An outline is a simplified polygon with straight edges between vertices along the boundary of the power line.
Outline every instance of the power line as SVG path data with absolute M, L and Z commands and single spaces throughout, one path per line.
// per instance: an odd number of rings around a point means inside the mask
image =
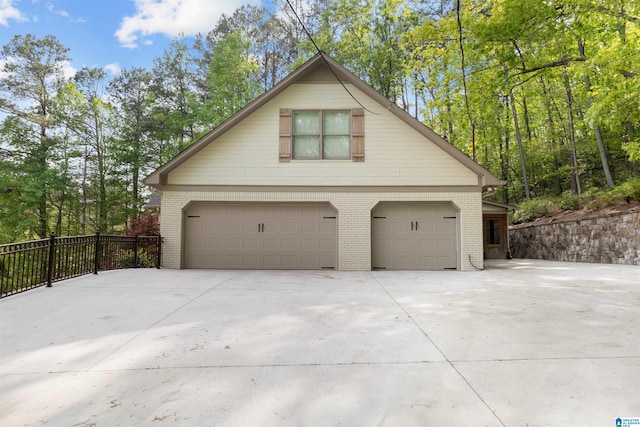
M 344 89 L 358 105 L 359 105 L 365 110 L 374 115 L 378 115 L 367 108 L 356 98 L 346 86 L 342 80 L 337 74 L 325 56 L 326 52 L 321 51 L 311 35 L 307 29 L 289 0 L 286 0 L 288 5 L 292 11 L 295 17 L 301 26 L 304 32 L 309 39 L 316 50 L 316 52 L 320 55 L 327 66 L 334 76 L 338 81 Z

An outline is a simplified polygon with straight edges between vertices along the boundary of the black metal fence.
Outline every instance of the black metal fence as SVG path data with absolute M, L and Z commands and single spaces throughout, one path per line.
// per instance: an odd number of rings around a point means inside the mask
M 125 236 L 103 235 L 98 234 L 89 236 L 57 237 L 52 234 L 50 238 L 26 242 L 0 245 L 0 298 L 41 286 L 51 286 L 53 282 L 88 274 L 96 274 L 101 270 L 108 270 L 128 268 L 160 268 L 162 240 L 160 236 Z

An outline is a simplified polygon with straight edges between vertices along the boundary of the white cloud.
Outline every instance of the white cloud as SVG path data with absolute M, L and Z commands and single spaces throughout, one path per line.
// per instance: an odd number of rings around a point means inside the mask
M 61 64 L 61 69 L 65 79 L 70 79 L 74 77 L 78 70 L 74 68 L 69 61 L 63 61 Z
M 124 17 L 115 35 L 123 47 L 133 48 L 137 47 L 139 37 L 148 36 L 154 34 L 163 34 L 169 37 L 176 37 L 181 35 L 192 36 L 201 33 L 205 34 L 212 29 L 222 14 L 231 14 L 238 8 L 246 3 L 260 4 L 260 0 L 227 0 L 223 1 L 215 0 L 135 0 L 136 14 Z
M 52 13 L 57 14 L 64 17 L 69 17 L 69 13 L 64 10 L 60 9 L 55 9 L 55 6 L 51 3 L 47 3 L 46 6 L 45 6 L 48 11 Z
M 12 0 L 0 0 L 0 25 L 7 27 L 9 26 L 9 20 L 12 19 L 21 22 L 27 21 L 27 18 L 17 9 L 12 5 Z
M 73 22 L 78 23 L 84 23 L 87 21 L 83 18 L 76 18 L 71 16 L 66 10 L 60 9 L 56 9 L 53 3 L 48 3 L 44 6 L 50 13 L 58 15 L 69 19 Z
M 105 65 L 103 68 L 107 71 L 114 75 L 116 75 L 120 73 L 121 72 L 121 68 L 119 64 L 117 63 L 112 63 Z

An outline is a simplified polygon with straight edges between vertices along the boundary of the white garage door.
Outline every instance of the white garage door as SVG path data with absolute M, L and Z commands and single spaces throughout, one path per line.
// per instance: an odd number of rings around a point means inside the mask
M 383 202 L 374 208 L 372 215 L 372 269 L 407 270 L 456 270 L 458 262 L 457 255 L 458 251 L 457 238 L 457 211 L 450 203 L 420 202 Z
M 336 233 L 337 212 L 327 203 L 301 203 L 295 204 L 273 203 L 195 203 L 186 209 L 185 216 L 184 267 L 189 268 L 269 269 L 336 269 Z

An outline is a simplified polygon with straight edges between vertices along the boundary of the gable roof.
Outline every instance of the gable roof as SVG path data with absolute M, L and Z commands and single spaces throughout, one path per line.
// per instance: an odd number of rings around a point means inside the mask
M 476 174 L 483 188 L 504 185 L 504 183 L 432 130 L 406 112 L 396 104 L 388 99 L 341 65 L 332 59 L 325 52 L 319 52 L 273 87 L 258 97 L 217 127 L 206 134 L 171 160 L 151 173 L 144 181 L 148 185 L 159 188 L 166 183 L 168 174 L 173 170 L 189 159 L 254 112 L 295 83 L 299 82 L 312 75 L 321 67 L 328 68 L 336 79 L 344 85 L 350 83 L 396 116 Z

